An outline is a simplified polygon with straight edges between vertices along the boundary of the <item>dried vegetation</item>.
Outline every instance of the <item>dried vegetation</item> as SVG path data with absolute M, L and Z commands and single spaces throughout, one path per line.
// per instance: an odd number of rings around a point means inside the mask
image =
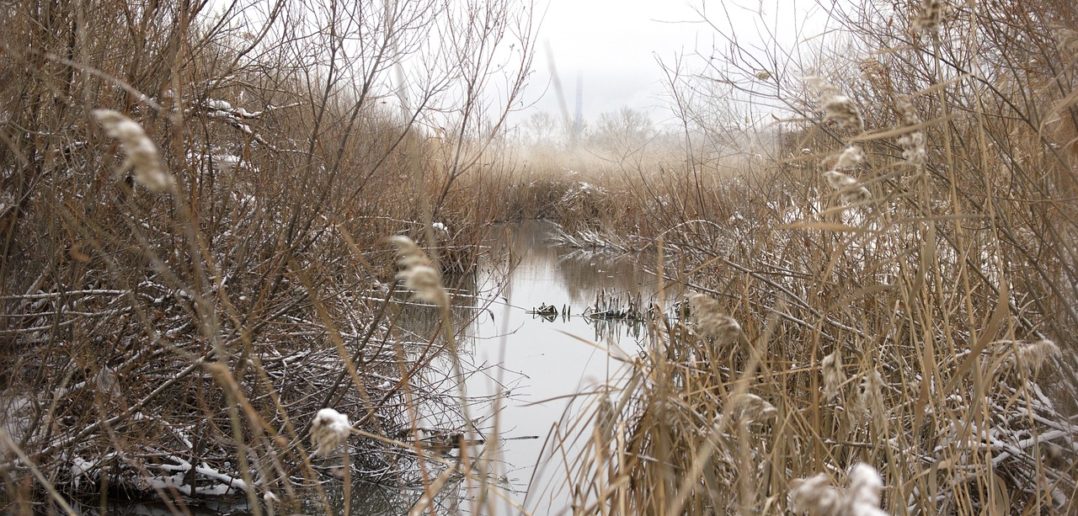
M 420 420 L 438 417 L 465 429 L 455 437 L 479 443 L 461 387 L 465 356 L 457 355 L 447 270 L 468 267 L 487 221 L 550 217 L 565 226 L 562 243 L 603 253 L 641 253 L 680 316 L 652 318 L 643 350 L 612 353 L 624 368 L 618 382 L 578 400 L 592 410 L 549 440 L 567 458 L 564 490 L 574 513 L 808 513 L 813 514 L 1074 513 L 1078 486 L 1078 245 L 1078 8 L 1070 0 L 949 2 L 929 1 L 827 4 L 838 40 L 792 54 L 743 48 L 712 19 L 720 47 L 665 67 L 683 134 L 654 134 L 625 112 L 599 160 L 560 161 L 555 151 L 519 167 L 501 133 L 505 107 L 486 105 L 490 63 L 511 55 L 510 91 L 516 93 L 530 65 L 532 28 L 503 4 L 402 2 L 397 11 L 369 5 L 281 3 L 209 16 L 202 8 L 96 2 L 4 5 L 0 61 L 0 313 L 2 494 L 10 509 L 27 511 L 86 492 L 151 491 L 181 508 L 187 494 L 240 491 L 256 509 L 303 503 L 330 512 L 350 509 L 349 482 L 337 506 L 323 488 L 333 475 L 389 479 L 419 488 L 413 512 L 438 512 L 439 494 L 465 486 L 479 513 L 512 498 L 487 479 L 487 457 L 464 446 L 452 467 L 425 446 Z M 398 325 L 394 279 L 440 309 L 434 327 L 411 333 Z M 438 56 L 421 75 L 405 57 Z M 456 37 L 431 44 L 434 33 Z
M 622 225 L 607 220 L 605 228 L 645 237 L 664 258 L 660 269 L 669 303 L 692 291 L 692 317 L 655 322 L 644 354 L 624 360 L 629 378 L 609 387 L 609 399 L 591 403 L 599 425 L 585 453 L 573 456 L 567 488 L 578 511 L 668 514 L 796 511 L 812 514 L 1073 513 L 1078 457 L 1078 352 L 1074 329 L 1078 323 L 1078 236 L 1075 174 L 1078 169 L 1078 63 L 1066 48 L 1078 15 L 1072 2 L 926 2 L 835 3 L 830 19 L 844 39 L 808 58 L 737 47 L 735 35 L 715 30 L 730 47 L 700 56 L 698 69 L 686 70 L 687 57 L 668 70 L 685 125 L 685 141 L 698 151 L 674 178 L 654 179 L 670 187 L 621 189 L 645 215 Z M 740 148 L 727 134 L 748 129 L 766 133 L 769 144 L 741 151 L 761 154 L 758 167 L 713 188 L 697 186 L 695 178 L 722 176 L 708 152 Z M 627 166 L 624 177 L 653 177 Z M 654 209 L 659 198 L 671 199 L 668 209 Z M 762 409 L 745 410 L 747 395 Z

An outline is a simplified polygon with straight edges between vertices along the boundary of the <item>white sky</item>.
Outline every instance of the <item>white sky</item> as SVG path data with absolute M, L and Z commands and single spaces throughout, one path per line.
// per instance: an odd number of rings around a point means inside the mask
M 577 73 L 583 78 L 583 113 L 585 120 L 594 121 L 600 113 L 616 110 L 624 106 L 649 112 L 653 121 L 661 124 L 670 117 L 661 69 L 655 60 L 657 56 L 669 62 L 677 53 L 710 52 L 715 30 L 701 22 L 697 9 L 705 8 L 715 23 L 726 23 L 727 17 L 722 8 L 724 2 L 737 36 L 743 45 L 753 45 L 760 41 L 758 28 L 764 23 L 758 13 L 762 13 L 767 25 L 774 25 L 778 13 L 779 35 L 788 46 L 794 44 L 794 23 L 804 22 L 807 13 L 815 12 L 810 25 L 822 29 L 822 18 L 814 0 L 729 0 L 725 2 L 693 0 L 549 0 L 549 4 L 541 25 L 533 74 L 524 98 L 535 102 L 512 118 L 522 122 L 534 111 L 544 111 L 560 117 L 560 108 L 551 82 L 547 48 L 552 50 L 565 94 L 570 117 L 575 111 Z

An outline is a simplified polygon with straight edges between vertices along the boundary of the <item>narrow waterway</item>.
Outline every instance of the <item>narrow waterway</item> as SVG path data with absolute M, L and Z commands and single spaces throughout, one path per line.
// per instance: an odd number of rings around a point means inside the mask
M 566 473 L 563 457 L 573 457 L 575 435 L 587 430 L 579 416 L 594 400 L 588 397 L 603 390 L 621 372 L 621 363 L 611 359 L 602 346 L 615 346 L 634 354 L 644 337 L 639 324 L 586 317 L 586 313 L 597 304 L 627 308 L 630 302 L 637 307 L 646 306 L 655 283 L 633 259 L 609 260 L 578 252 L 575 257 L 549 243 L 552 225 L 540 222 L 530 222 L 506 227 L 496 234 L 488 255 L 504 262 L 482 264 L 479 285 L 481 303 L 484 294 L 497 296 L 493 300 L 486 298 L 489 314 L 478 317 L 470 329 L 476 364 L 497 364 L 501 367 L 487 370 L 487 375 L 473 376 L 468 383 L 469 392 L 478 395 L 508 394 L 497 415 L 497 427 L 504 440 L 500 449 L 509 485 L 531 513 L 549 514 L 568 505 L 563 483 Z M 554 307 L 558 314 L 545 317 L 531 312 L 544 305 Z M 505 506 L 505 513 L 516 512 Z

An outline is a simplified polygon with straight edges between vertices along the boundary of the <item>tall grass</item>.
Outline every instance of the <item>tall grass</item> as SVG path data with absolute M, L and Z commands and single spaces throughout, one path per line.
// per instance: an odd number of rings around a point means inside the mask
M 0 304 L 2 500 L 8 512 L 71 511 L 70 501 L 154 494 L 179 513 L 195 494 L 232 493 L 246 497 L 252 512 L 351 510 L 351 478 L 386 480 L 415 490 L 411 511 L 438 513 L 450 492 L 468 492 L 474 512 L 490 512 L 510 496 L 491 478 L 500 422 L 480 436 L 474 402 L 462 391 L 467 363 L 455 331 L 476 310 L 454 306 L 452 278 L 475 264 L 488 222 L 546 216 L 564 225 L 563 243 L 614 253 L 638 253 L 657 278 L 661 307 L 686 306 L 649 321 L 645 349 L 613 353 L 626 372 L 601 395 L 578 398 L 591 410 L 550 441 L 565 458 L 569 511 L 581 513 L 1072 513 L 1076 488 L 1078 280 L 1076 254 L 1078 123 L 1077 9 L 1070 1 L 870 2 L 826 5 L 837 39 L 800 53 L 745 48 L 701 12 L 721 47 L 664 70 L 680 123 L 676 132 L 655 131 L 629 112 L 610 117 L 576 148 L 518 149 L 502 136 L 507 113 L 528 74 L 534 28 L 506 2 L 253 3 L 210 14 L 208 5 L 14 2 L 0 9 L 0 143 Z M 405 290 L 437 309 L 430 327 L 406 327 L 398 300 Z M 500 106 L 483 92 L 508 83 Z
M 231 494 L 246 497 L 251 512 L 340 510 L 336 495 L 322 487 L 335 476 L 392 479 L 406 486 L 422 486 L 444 470 L 414 435 L 417 419 L 451 426 L 466 421 L 452 371 L 440 366 L 446 344 L 437 334 L 414 335 L 401 328 L 389 235 L 408 234 L 424 243 L 438 272 L 471 268 L 489 213 L 458 187 L 460 178 L 473 173 L 523 84 L 534 34 L 529 15 L 497 2 L 331 2 L 9 2 L 0 9 L 0 204 L 0 450 L 0 506 L 5 512 L 70 511 L 74 499 L 107 509 L 110 499 L 150 495 L 180 513 L 193 496 Z M 491 104 L 487 95 L 495 79 L 505 79 L 502 105 Z
M 1078 12 L 1071 2 L 867 2 L 827 6 L 844 39 L 808 59 L 738 47 L 734 34 L 718 32 L 717 39 L 731 43 L 725 60 L 704 54 L 695 73 L 674 74 L 688 139 L 701 154 L 730 146 L 711 114 L 734 98 L 757 119 L 772 119 L 770 137 L 777 141 L 755 173 L 713 188 L 696 186 L 691 178 L 714 171 L 702 159 L 681 173 L 685 179 L 633 200 L 651 222 L 630 229 L 649 237 L 661 260 L 654 269 L 672 302 L 684 291 L 710 296 L 693 304 L 691 317 L 655 321 L 646 351 L 626 364 L 632 373 L 607 400 L 593 401 L 595 429 L 588 452 L 575 455 L 566 487 L 578 512 L 709 513 L 802 511 L 814 514 L 934 513 L 1070 513 L 1074 511 L 1078 384 L 1073 375 L 1076 358 L 1075 192 L 1077 63 L 1068 47 Z M 670 211 L 650 209 L 663 197 L 679 201 Z M 629 167 L 625 176 L 648 177 Z

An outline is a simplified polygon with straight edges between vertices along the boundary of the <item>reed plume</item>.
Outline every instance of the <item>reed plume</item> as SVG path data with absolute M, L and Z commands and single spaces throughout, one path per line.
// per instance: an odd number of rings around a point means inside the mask
M 175 179 L 165 170 L 161 163 L 157 147 L 149 138 L 139 124 L 117 111 L 106 109 L 94 109 L 92 114 L 106 131 L 109 136 L 118 140 L 126 156 L 125 160 L 118 171 L 119 174 L 128 170 L 133 171 L 133 180 L 153 192 L 173 192 L 176 187 Z
M 448 296 L 443 285 L 441 275 L 425 252 L 421 249 L 409 237 L 398 235 L 389 239 L 390 243 L 396 247 L 397 263 L 400 269 L 396 276 L 418 299 L 436 304 L 443 307 L 448 307 Z
M 824 383 L 824 393 L 825 399 L 830 400 L 834 399 L 838 394 L 846 378 L 842 366 L 841 356 L 837 349 L 830 354 L 825 356 L 821 362 L 821 367 Z
M 696 326 L 701 335 L 711 339 L 720 344 L 734 341 L 741 334 L 741 328 L 737 320 L 722 312 L 718 301 L 711 297 L 703 294 L 694 294 L 689 299 L 692 313 L 696 322 Z
M 805 80 L 809 87 L 817 92 L 817 103 L 824 114 L 824 123 L 833 123 L 840 128 L 860 131 L 864 124 L 860 109 L 850 97 L 841 93 L 839 89 L 821 77 L 809 77 Z
M 827 475 L 822 473 L 806 478 L 793 480 L 788 495 L 790 507 L 793 512 L 807 514 L 813 516 L 880 516 L 888 514 L 879 508 L 883 484 L 876 469 L 864 463 L 858 463 L 850 469 L 848 476 L 848 487 L 844 489 L 832 485 Z
M 315 448 L 315 455 L 324 457 L 329 455 L 348 439 L 351 431 L 351 425 L 347 416 L 331 408 L 323 408 L 317 412 L 311 427 L 311 441 Z

